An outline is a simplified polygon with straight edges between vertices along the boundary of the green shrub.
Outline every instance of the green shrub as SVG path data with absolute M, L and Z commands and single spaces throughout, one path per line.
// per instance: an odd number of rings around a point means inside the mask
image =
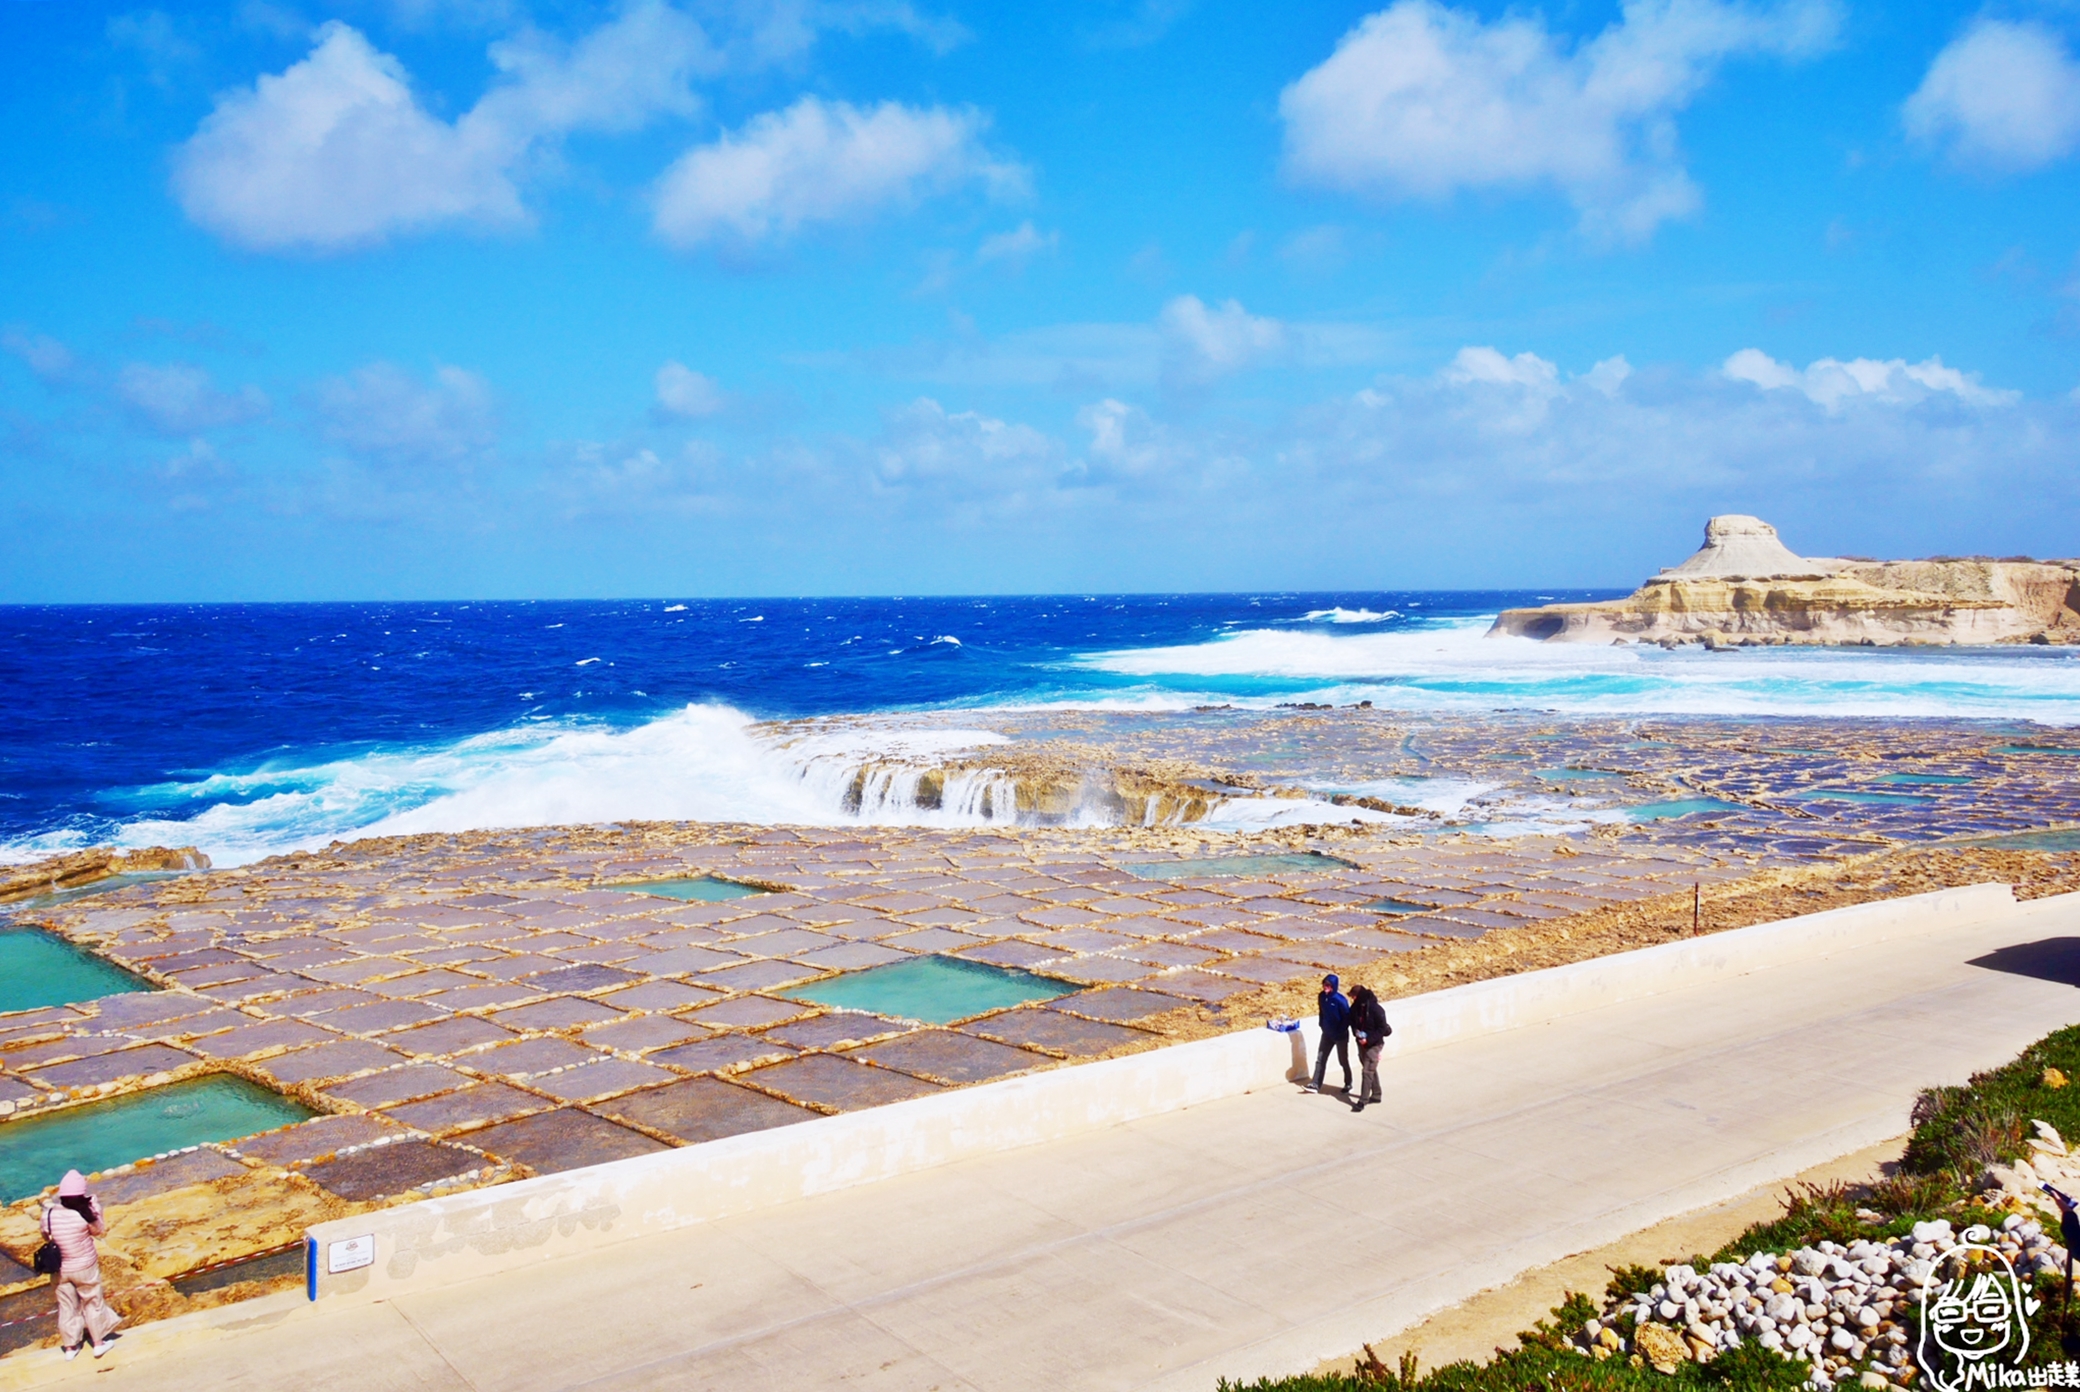
M 1922 1094 L 1913 1111 L 1914 1130 L 1902 1160 L 1902 1172 L 1914 1176 L 1943 1176 L 1963 1189 L 1973 1187 L 1986 1164 L 2011 1162 L 2024 1155 L 2030 1120 L 2046 1120 L 2064 1134 L 2080 1139 L 2080 1085 L 2048 1086 L 2043 1079 L 2049 1067 L 2071 1078 L 2080 1078 L 2080 1025 L 2057 1031 L 2034 1043 L 2008 1064 L 1973 1076 L 1965 1087 L 1936 1087 Z

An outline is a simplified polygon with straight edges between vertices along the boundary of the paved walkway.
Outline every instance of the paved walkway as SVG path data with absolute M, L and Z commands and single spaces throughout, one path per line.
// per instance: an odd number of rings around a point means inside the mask
M 1217 1377 L 1304 1369 L 1520 1272 L 1900 1132 L 1916 1090 L 2004 1060 L 2032 1039 L 2079 1016 L 2080 905 L 2055 903 L 2000 921 L 1682 991 L 1424 1052 L 1391 1064 L 1387 1104 L 1355 1117 L 1334 1101 L 1280 1089 L 622 1245 L 376 1306 L 306 1307 L 249 1327 L 118 1346 L 107 1367 L 38 1353 L 0 1367 L 0 1385 L 47 1374 L 110 1388 L 480 1389 L 976 1389 L 1212 1389 Z M 1971 963 L 1991 950 L 2036 941 L 2035 969 L 2061 981 Z

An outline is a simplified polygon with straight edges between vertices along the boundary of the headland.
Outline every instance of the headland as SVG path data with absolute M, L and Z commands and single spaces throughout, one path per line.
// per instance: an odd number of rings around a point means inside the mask
M 1559 642 L 1697 644 L 1710 648 L 1791 644 L 1881 646 L 2080 643 L 2080 561 L 1943 557 L 1900 561 L 1802 557 L 1787 549 L 1772 526 L 1750 515 L 1724 515 L 1709 519 L 1703 547 L 1688 560 L 1663 570 L 1623 600 L 1504 610 L 1490 633 Z

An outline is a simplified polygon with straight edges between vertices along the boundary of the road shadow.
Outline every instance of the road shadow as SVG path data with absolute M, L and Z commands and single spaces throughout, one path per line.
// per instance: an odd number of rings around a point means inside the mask
M 2006 946 L 1971 960 L 1967 964 L 1993 970 L 2072 986 L 2080 987 L 2080 937 L 2059 937 Z

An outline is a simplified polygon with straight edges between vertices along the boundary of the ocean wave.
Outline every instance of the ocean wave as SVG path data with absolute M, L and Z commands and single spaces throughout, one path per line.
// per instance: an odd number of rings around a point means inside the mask
M 1344 634 L 1276 629 L 1247 629 L 1199 643 L 1091 653 L 1077 659 L 1088 671 L 1142 679 L 1157 688 L 1257 705 L 1305 699 L 1414 711 L 1469 712 L 1533 707 L 1577 714 L 1758 715 L 1912 718 L 2022 718 L 2053 725 L 2080 724 L 2080 658 L 2065 652 L 2015 648 L 1876 649 L 1782 647 L 1708 653 L 1701 650 L 1559 644 L 1485 636 L 1492 615 L 1404 631 Z
M 1006 741 L 992 731 L 849 728 L 778 735 L 728 706 L 696 705 L 627 729 L 541 725 L 502 730 L 437 746 L 364 750 L 302 764 L 278 764 L 134 790 L 128 797 L 134 813 L 109 825 L 58 828 L 0 849 L 0 860 L 23 861 L 99 843 L 123 846 L 194 845 L 222 867 L 343 839 L 532 826 L 650 820 L 819 825 L 870 823 L 982 826 L 1005 801 L 1009 790 L 978 769 L 945 790 L 939 808 L 916 806 L 915 785 L 926 768 Z
M 1337 607 L 1307 611 L 1302 617 L 1303 622 L 1324 622 L 1343 625 L 1380 623 L 1400 617 L 1399 612 L 1394 610 L 1376 611 L 1362 608 L 1354 610 Z

